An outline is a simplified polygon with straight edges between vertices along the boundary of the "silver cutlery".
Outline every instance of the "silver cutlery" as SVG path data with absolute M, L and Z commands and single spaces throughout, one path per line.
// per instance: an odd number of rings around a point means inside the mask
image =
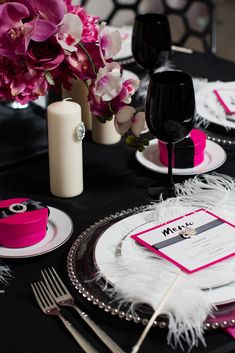
M 79 345 L 86 353 L 98 353 L 98 351 L 92 347 L 88 341 L 78 332 L 68 320 L 64 318 L 60 312 L 60 309 L 56 304 L 45 285 L 42 281 L 38 281 L 40 282 L 35 282 L 31 284 L 32 289 L 39 306 L 45 315 L 54 315 L 58 317 L 62 322 L 66 328 L 68 330 Z
M 64 306 L 68 306 L 73 308 L 88 325 L 93 331 L 110 350 L 111 352 L 116 353 L 125 353 L 98 325 L 83 311 L 75 304 L 74 299 L 53 267 L 46 270 L 41 271 L 43 278 L 52 297 L 53 297 L 57 304 Z

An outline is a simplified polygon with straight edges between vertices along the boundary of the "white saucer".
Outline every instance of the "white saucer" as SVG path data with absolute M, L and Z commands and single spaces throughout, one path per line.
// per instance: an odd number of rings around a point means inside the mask
M 204 291 L 208 294 L 209 302 L 210 302 L 216 305 L 223 305 L 231 303 L 235 301 L 235 282 L 232 282 L 226 285 L 216 287 L 210 290 L 210 289 Z
M 209 122 L 225 127 L 228 131 L 231 129 L 235 129 L 235 114 L 230 115 L 226 114 L 226 113 L 222 105 L 219 101 L 214 92 L 215 89 L 235 89 L 235 82 L 225 82 L 217 81 L 215 82 L 208 82 L 204 84 L 201 88 L 196 91 L 195 95 L 198 115 L 200 116 L 199 121 L 203 121 L 207 126 Z
M 53 250 L 59 247 L 66 242 L 71 235 L 73 230 L 73 224 L 71 218 L 64 212 L 58 209 L 53 207 L 49 207 L 50 213 L 47 226 L 47 233 L 43 240 L 32 246 L 21 248 L 9 248 L 0 246 L 0 258 L 23 258 L 36 256 L 44 254 Z
M 206 144 L 204 161 L 199 165 L 193 168 L 173 168 L 173 175 L 194 175 L 204 173 L 215 169 L 222 165 L 225 161 L 227 157 L 225 150 L 219 145 L 212 141 L 208 140 L 207 139 Z M 150 141 L 150 143 L 147 147 L 144 152 L 136 151 L 136 157 L 139 163 L 145 167 L 153 171 L 164 174 L 168 174 L 168 168 L 160 162 L 159 154 L 158 141 L 159 140 L 155 139 Z

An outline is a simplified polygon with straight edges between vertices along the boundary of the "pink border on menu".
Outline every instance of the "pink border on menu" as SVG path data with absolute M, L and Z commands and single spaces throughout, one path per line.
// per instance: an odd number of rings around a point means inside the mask
M 226 104 L 220 95 L 218 91 L 219 90 L 213 90 L 213 91 L 222 105 L 225 110 L 227 114 L 235 114 L 235 111 L 231 111 Z M 230 90 L 228 89 L 222 89 L 225 90 Z
M 190 270 L 185 267 L 173 259 L 163 253 L 159 250 L 156 249 L 138 237 L 140 235 L 161 227 L 164 225 L 166 225 L 178 220 L 186 217 L 197 212 L 203 211 L 207 213 L 229 225 L 235 229 L 235 225 L 227 221 L 220 217 L 205 209 L 201 208 L 193 212 L 188 213 L 182 216 L 176 218 L 167 222 L 161 224 L 150 228 L 146 230 L 137 233 L 131 236 L 133 239 L 153 252 L 154 252 L 177 266 L 182 270 L 190 274 L 208 267 L 224 260 L 235 255 L 235 252 L 216 260 L 192 270 Z

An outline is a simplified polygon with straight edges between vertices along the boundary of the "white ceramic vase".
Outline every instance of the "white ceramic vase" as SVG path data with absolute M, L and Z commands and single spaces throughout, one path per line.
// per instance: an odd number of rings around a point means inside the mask
M 121 135 L 117 132 L 115 127 L 114 124 L 114 118 L 110 121 L 106 121 L 105 123 L 100 122 L 94 115 L 92 118 L 92 140 L 98 144 L 102 144 L 109 145 L 117 143 L 121 140 Z

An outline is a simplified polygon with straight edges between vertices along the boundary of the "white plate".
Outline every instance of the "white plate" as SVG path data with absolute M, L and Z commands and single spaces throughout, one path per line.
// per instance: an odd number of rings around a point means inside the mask
M 99 273 L 111 284 L 117 283 L 119 279 L 116 275 L 113 266 L 110 265 L 116 261 L 117 256 L 121 256 L 125 262 L 128 256 L 135 257 L 135 248 L 133 245 L 135 241 L 130 236 L 136 232 L 140 232 L 147 227 L 149 228 L 155 225 L 154 221 L 149 221 L 150 211 L 132 215 L 125 218 L 110 226 L 100 237 L 97 241 L 95 246 L 94 257 L 96 267 L 99 269 Z M 225 276 L 221 280 L 221 273 L 216 274 L 213 271 L 213 276 L 211 275 L 210 266 L 208 268 L 189 275 L 189 276 L 194 278 L 194 282 L 201 288 L 206 288 L 210 287 L 212 289 L 204 291 L 208 294 L 210 302 L 217 305 L 229 303 L 235 300 L 235 282 L 231 282 L 231 279 Z M 235 260 L 235 256 L 224 261 L 234 264 Z M 140 257 L 140 253 L 136 251 L 136 256 Z M 203 277 L 201 275 L 203 271 Z
M 120 27 L 110 26 L 108 25 L 105 27 L 111 31 L 113 31 L 118 30 L 121 36 L 122 40 L 122 47 L 120 51 L 113 57 L 113 59 L 119 61 L 132 57 L 131 41 L 132 39 L 132 26 L 126 26 Z
M 34 245 L 22 248 L 9 248 L 0 246 L 0 258 L 21 258 L 37 256 L 51 251 L 59 247 L 66 242 L 71 235 L 73 230 L 73 224 L 71 218 L 64 212 L 58 209 L 53 207 L 49 207 L 50 213 L 47 226 L 47 232 L 45 237 L 41 241 Z
M 210 290 L 206 290 L 207 295 L 208 293 L 209 301 L 212 303 L 216 305 L 222 305 L 231 303 L 235 301 L 235 282 L 232 282 L 226 285 L 217 287 Z
M 199 165 L 193 168 L 173 168 L 173 175 L 194 175 L 204 173 L 215 169 L 222 165 L 225 161 L 227 156 L 225 150 L 219 145 L 213 141 L 207 140 L 206 144 L 204 161 Z M 147 147 L 144 152 L 136 151 L 136 157 L 140 164 L 149 169 L 156 172 L 164 174 L 168 174 L 168 168 L 160 162 L 158 143 L 158 139 L 150 140 L 150 143 Z
M 202 83 L 200 88 L 196 90 L 195 95 L 196 98 L 197 112 L 200 116 L 199 121 L 203 121 L 205 124 L 205 128 L 208 124 L 208 122 L 223 126 L 229 131 L 231 129 L 235 129 L 235 115 L 230 115 L 232 116 L 227 115 L 223 107 L 217 98 L 213 90 L 218 89 L 225 89 L 230 88 L 235 89 L 235 82 L 225 82 L 218 81 L 214 82 L 210 82 Z

